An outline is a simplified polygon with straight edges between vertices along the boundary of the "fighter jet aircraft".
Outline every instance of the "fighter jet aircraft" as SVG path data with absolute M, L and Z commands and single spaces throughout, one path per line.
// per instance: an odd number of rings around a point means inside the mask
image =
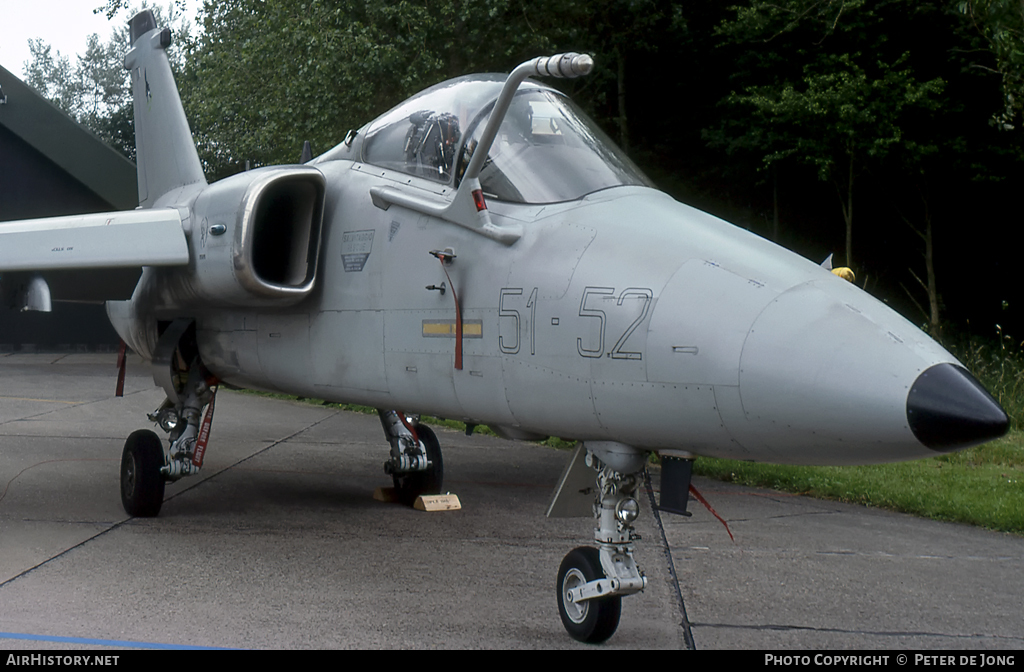
M 691 461 L 699 455 L 793 464 L 857 464 L 921 458 L 991 440 L 1008 430 L 1008 415 L 950 353 L 879 301 L 815 263 L 660 193 L 565 95 L 530 78 L 586 76 L 594 63 L 582 54 L 534 58 L 505 76 L 475 75 L 443 81 L 347 136 L 339 146 L 301 165 L 262 167 L 207 185 L 165 54 L 172 37 L 146 9 L 131 20 L 131 47 L 124 60 L 133 82 L 140 210 L 8 223 L 0 229 L 0 271 L 6 298 L 24 308 L 46 309 L 52 299 L 105 301 L 110 319 L 126 344 L 148 361 L 168 398 L 150 417 L 169 438 L 142 429 L 127 437 L 120 466 L 124 509 L 132 516 L 157 516 L 166 483 L 199 472 L 207 444 L 216 385 L 256 388 L 376 407 L 391 451 L 385 467 L 404 501 L 442 490 L 443 463 L 440 443 L 418 413 L 488 425 L 507 438 L 571 437 L 581 442 L 558 484 L 549 514 L 560 515 L 582 508 L 595 519 L 594 546 L 572 549 L 557 572 L 556 593 L 561 620 L 572 638 L 595 643 L 611 637 L 619 622 L 621 597 L 641 591 L 647 582 L 634 560 L 638 486 L 651 452 L 663 457 L 662 509 L 685 511 Z

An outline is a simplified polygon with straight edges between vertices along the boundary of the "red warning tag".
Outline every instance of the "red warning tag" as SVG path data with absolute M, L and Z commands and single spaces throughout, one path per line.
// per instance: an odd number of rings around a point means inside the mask
M 199 433 L 196 442 L 192 460 L 193 465 L 198 468 L 202 468 L 205 452 L 210 434 L 215 403 L 216 387 L 207 409 L 206 413 L 201 424 Z

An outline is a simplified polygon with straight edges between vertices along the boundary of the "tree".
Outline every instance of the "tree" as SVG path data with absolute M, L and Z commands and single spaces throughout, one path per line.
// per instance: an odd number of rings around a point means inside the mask
M 123 154 L 131 160 L 135 159 L 134 114 L 129 72 L 124 69 L 124 56 L 129 47 L 129 35 L 127 26 L 118 26 L 106 42 L 102 42 L 97 34 L 88 36 L 86 54 L 76 56 L 75 64 L 38 38 L 29 42 L 31 57 L 25 69 L 25 82 L 81 124 L 88 128 L 107 144 Z M 190 27 L 172 4 L 165 10 L 154 7 L 155 14 L 162 19 L 165 11 L 174 30 L 177 43 L 189 41 Z M 181 69 L 181 48 L 173 45 L 169 52 L 173 67 Z
M 105 0 L 105 5 L 94 10 L 94 13 L 105 13 L 108 19 L 111 20 L 123 10 L 129 10 L 132 6 L 132 0 Z M 185 9 L 185 0 L 168 0 L 167 11 L 170 16 L 178 16 L 182 15 Z M 129 15 L 132 16 L 140 10 L 137 8 L 130 11 Z M 142 5 L 143 8 L 147 7 L 148 3 L 143 0 Z
M 305 139 L 310 141 L 316 152 L 324 151 L 344 138 L 348 129 L 357 128 L 415 92 L 444 79 L 479 70 L 506 70 L 524 53 L 536 53 L 549 43 L 532 28 L 529 13 L 513 0 L 468 3 L 457 0 L 390 2 L 382 1 L 226 0 L 204 4 L 202 33 L 190 48 L 185 76 L 179 81 L 186 110 L 195 121 L 201 154 L 214 176 L 237 170 L 240 166 L 295 162 Z
M 583 84 L 589 91 L 590 102 L 603 111 L 597 115 L 612 122 L 621 148 L 629 154 L 632 147 L 628 110 L 631 90 L 630 73 L 649 69 L 658 61 L 654 56 L 666 41 L 685 32 L 685 19 L 678 3 L 661 0 L 563 0 L 559 2 L 540 3 L 536 15 L 545 17 L 545 21 L 537 26 L 562 50 L 586 51 L 592 55 L 599 67 Z
M 733 151 L 741 149 L 758 153 L 764 169 L 772 169 L 791 160 L 814 167 L 820 180 L 833 184 L 840 202 L 845 229 L 846 265 L 853 266 L 854 185 L 864 170 L 883 160 L 894 146 L 906 141 L 906 117 L 916 109 L 936 109 L 944 83 L 940 77 L 920 82 L 907 62 L 910 56 L 906 51 L 887 61 L 878 58 L 885 50 L 871 49 L 869 57 L 852 46 L 873 47 L 862 40 L 852 40 L 875 16 L 861 1 L 818 0 L 786 0 L 778 4 L 757 1 L 737 9 L 737 18 L 720 26 L 719 33 L 729 40 L 749 47 L 761 41 L 762 53 L 750 61 L 743 77 L 754 82 L 728 95 L 723 104 L 738 111 L 741 121 L 730 120 L 708 134 L 710 140 Z M 780 40 L 777 48 L 765 51 L 762 44 Z
M 904 133 L 901 122 L 905 108 L 920 105 L 933 107 L 944 83 L 939 79 L 918 83 L 908 69 L 900 69 L 903 59 L 892 65 L 877 62 L 875 75 L 870 76 L 854 61 L 860 54 L 823 57 L 805 68 L 802 81 L 774 86 L 753 86 L 729 97 L 728 104 L 753 107 L 752 125 L 758 134 L 751 143 L 763 152 L 763 161 L 766 168 L 791 158 L 814 167 L 820 179 L 834 185 L 840 202 L 845 228 L 846 265 L 853 266 L 854 186 L 858 176 L 867 166 L 884 158 L 892 146 L 902 141 Z
M 963 0 L 958 3 L 959 11 L 968 17 L 977 31 L 985 40 L 996 62 L 996 69 L 1001 76 L 1005 107 L 993 116 L 992 120 L 999 128 L 1012 129 L 1016 118 L 1024 111 L 1024 4 L 1019 0 Z
M 69 58 L 53 51 L 49 45 L 38 39 L 29 41 L 31 56 L 25 71 L 25 82 L 77 121 L 91 130 L 103 141 L 129 158 L 134 159 L 135 152 L 132 125 L 132 104 L 130 88 L 123 66 L 123 57 L 127 43 L 127 32 L 119 29 L 106 44 L 101 43 L 97 33 L 88 37 L 86 54 L 77 56 L 75 66 Z

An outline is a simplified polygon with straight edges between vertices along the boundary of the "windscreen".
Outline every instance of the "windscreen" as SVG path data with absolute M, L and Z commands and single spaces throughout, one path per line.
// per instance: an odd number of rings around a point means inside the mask
M 501 126 L 481 171 L 480 180 L 485 195 L 496 200 L 538 204 L 575 200 L 593 192 L 619 185 L 652 185 L 639 169 L 570 100 L 550 89 L 526 89 L 517 94 Z M 461 159 L 458 174 L 462 174 L 472 155 L 486 122 L 486 113 L 474 128 Z
M 595 191 L 619 185 L 650 185 L 648 179 L 567 97 L 530 81 L 521 85 L 491 147 L 480 174 L 483 191 L 489 198 L 512 202 L 537 204 L 576 200 Z M 370 125 L 362 151 L 363 160 L 370 164 L 456 186 L 467 166 L 503 83 L 503 77 L 490 75 L 458 78 L 432 87 L 391 110 Z

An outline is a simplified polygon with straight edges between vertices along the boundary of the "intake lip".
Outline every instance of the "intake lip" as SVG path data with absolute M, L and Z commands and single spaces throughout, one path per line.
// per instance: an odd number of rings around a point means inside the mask
M 977 380 L 963 367 L 950 363 L 933 365 L 919 375 L 910 389 L 907 399 L 907 418 L 911 429 L 918 440 L 927 447 L 938 452 L 948 452 L 987 442 L 1005 434 L 1009 427 L 1009 418 L 1000 405 Z

